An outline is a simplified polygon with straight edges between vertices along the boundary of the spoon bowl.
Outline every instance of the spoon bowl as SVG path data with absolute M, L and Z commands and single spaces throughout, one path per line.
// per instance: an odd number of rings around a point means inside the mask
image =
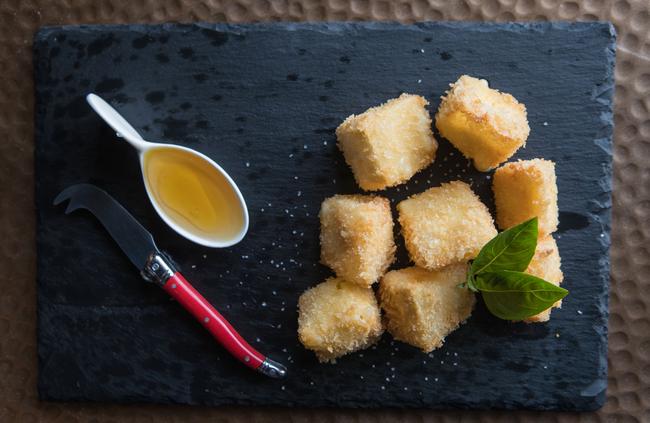
M 120 136 L 138 151 L 143 180 L 150 202 L 163 221 L 180 235 L 191 241 L 208 247 L 219 248 L 229 247 L 241 241 L 247 232 L 249 224 L 249 216 L 245 201 L 237 185 L 224 169 L 207 156 L 189 148 L 177 145 L 151 142 L 144 140 L 140 135 L 116 110 L 100 97 L 91 93 L 86 98 L 88 103 L 101 118 Z

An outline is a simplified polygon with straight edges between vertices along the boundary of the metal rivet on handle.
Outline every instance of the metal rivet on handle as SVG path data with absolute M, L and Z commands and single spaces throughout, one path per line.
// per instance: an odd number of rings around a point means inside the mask
M 171 287 L 173 289 L 175 289 L 177 287 L 176 284 L 172 284 Z
M 250 361 L 250 357 L 249 356 L 245 356 L 244 359 L 245 362 L 249 362 Z
M 205 323 L 208 323 L 210 319 L 208 318 L 210 317 L 205 317 L 204 320 Z

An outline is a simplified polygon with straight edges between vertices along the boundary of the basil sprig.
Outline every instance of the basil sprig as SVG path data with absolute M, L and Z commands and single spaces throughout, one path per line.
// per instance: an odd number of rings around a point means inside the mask
M 507 320 L 521 320 L 535 315 L 549 308 L 568 294 L 567 290 L 528 273 L 524 273 L 534 255 L 537 244 L 538 232 L 538 219 L 536 217 L 500 233 L 485 245 L 470 265 L 465 286 L 475 292 L 480 292 L 489 311 L 497 317 Z

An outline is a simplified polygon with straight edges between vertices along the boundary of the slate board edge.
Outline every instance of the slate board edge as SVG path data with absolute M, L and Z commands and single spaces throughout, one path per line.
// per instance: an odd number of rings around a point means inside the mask
M 411 24 L 401 24 L 395 21 L 371 22 L 333 21 L 329 22 L 308 22 L 300 23 L 286 22 L 237 24 L 200 22 L 192 23 L 133 24 L 79 25 L 53 25 L 40 27 L 34 36 L 34 51 L 38 48 L 38 42 L 61 30 L 69 30 L 95 32 L 100 31 L 116 31 L 149 33 L 153 30 L 159 32 L 172 30 L 176 31 L 189 30 L 197 28 L 219 32 L 229 32 L 235 34 L 243 32 L 249 32 L 275 30 L 279 28 L 289 31 L 298 30 L 306 30 L 321 31 L 331 35 L 333 31 L 341 31 L 358 28 L 365 30 L 373 30 L 398 29 L 411 30 L 416 29 L 425 30 L 437 27 L 468 31 L 488 31 L 496 29 L 514 32 L 532 29 L 543 31 L 552 28 L 573 31 L 582 31 L 594 28 L 606 28 L 613 37 L 612 51 L 615 49 L 615 43 L 616 29 L 610 21 L 577 22 L 556 21 L 536 22 L 511 22 L 507 23 L 479 22 L 429 21 L 418 22 Z
M 605 404 L 608 381 L 607 377 L 608 371 L 608 332 L 610 272 L 611 220 L 612 197 L 613 133 L 614 120 L 613 115 L 613 98 L 615 86 L 614 72 L 616 59 L 616 30 L 612 24 L 608 22 L 611 39 L 606 55 L 608 62 L 603 80 L 602 90 L 596 94 L 596 98 L 605 97 L 605 102 L 608 106 L 607 112 L 600 115 L 602 125 L 594 142 L 611 158 L 603 170 L 602 178 L 597 182 L 604 188 L 600 198 L 593 200 L 596 207 L 594 212 L 588 214 L 601 225 L 601 233 L 605 235 L 599 240 L 605 253 L 599 260 L 600 274 L 602 282 L 605 288 L 598 300 L 602 312 L 601 317 L 602 327 L 605 332 L 602 336 L 603 342 L 600 343 L 600 379 L 595 380 L 591 386 L 582 391 L 582 395 L 598 392 L 595 396 L 592 411 L 599 409 Z
M 361 27 L 365 29 L 385 29 L 403 25 L 388 23 L 317 23 L 297 24 L 291 23 L 238 25 L 222 24 L 179 24 L 137 25 L 112 25 L 90 26 L 84 25 L 68 27 L 64 26 L 45 27 L 38 31 L 35 37 L 34 50 L 35 58 L 38 58 L 39 40 L 43 40 L 60 30 L 69 28 L 93 31 L 98 30 L 128 31 L 141 30 L 146 33 L 153 29 L 165 30 L 197 27 L 211 30 L 228 32 L 265 30 L 282 26 L 287 30 L 302 29 L 312 29 L 317 31 L 322 28 L 328 30 L 339 28 Z M 523 29 L 554 27 L 573 30 L 607 26 L 612 36 L 612 40 L 607 57 L 612 64 L 615 60 L 614 29 L 610 23 L 566 23 L 562 22 L 521 24 L 434 23 L 434 22 L 410 25 L 406 27 L 426 29 L 432 26 L 480 30 L 484 27 L 488 29 L 496 27 L 515 31 Z M 603 249 L 608 250 L 610 242 L 609 235 L 611 224 L 611 165 L 603 168 L 603 175 L 599 182 L 604 188 L 603 195 L 594 202 L 596 206 L 593 212 L 589 213 L 600 225 L 606 237 L 600 241 Z M 613 123 L 611 122 L 612 106 L 609 101 L 609 113 L 601 115 L 602 126 L 596 143 L 611 156 Z M 604 404 L 607 379 L 607 360 L 602 363 L 602 378 L 593 383 L 594 392 L 603 387 L 596 396 L 593 409 L 599 408 Z M 610 95 L 613 91 L 613 65 L 604 77 L 603 90 L 594 97 Z M 599 263 L 604 284 L 609 284 L 609 257 L 602 257 Z M 40 121 L 38 117 L 44 110 L 45 104 L 37 94 L 35 104 L 36 122 Z M 603 318 L 607 320 L 608 290 L 598 299 L 603 309 Z M 46 71 L 47 63 L 42 60 L 34 60 L 36 74 L 42 74 Z M 456 408 L 467 408 L 461 404 L 449 403 L 431 407 L 433 409 Z M 253 403 L 238 399 L 228 400 L 224 398 L 223 405 L 228 404 L 248 405 Z M 39 389 L 40 398 L 48 400 L 78 400 L 75 398 L 58 398 L 43 396 Z M 39 137 L 42 129 L 38 124 L 35 133 L 35 140 Z M 520 408 L 515 405 L 506 405 L 499 409 L 509 409 Z M 346 406 L 345 401 L 337 403 L 330 406 Z M 540 410 L 559 408 L 539 406 Z M 606 358 L 607 343 L 602 344 Z M 359 407 L 359 403 L 353 401 L 355 407 Z M 287 402 L 275 405 L 286 406 Z M 133 401 L 124 402 L 138 402 L 137 397 Z M 603 327 L 607 330 L 606 321 Z M 37 183 L 34 190 L 38 190 Z M 43 358 L 39 354 L 39 361 Z

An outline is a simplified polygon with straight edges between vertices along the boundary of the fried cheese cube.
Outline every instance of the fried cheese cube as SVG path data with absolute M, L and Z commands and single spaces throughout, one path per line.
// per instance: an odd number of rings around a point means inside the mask
M 454 181 L 429 189 L 397 204 L 402 232 L 409 255 L 416 265 L 432 270 L 451 264 L 467 261 L 476 257 L 483 246 L 497 234 L 490 212 L 465 182 Z
M 530 131 L 525 106 L 517 101 L 512 95 L 490 88 L 485 80 L 463 75 L 453 84 L 442 100 L 436 116 L 436 125 L 441 135 L 449 140 L 466 157 L 473 160 L 474 166 L 480 171 L 486 171 L 496 167 L 507 160 L 525 143 Z
M 299 309 L 298 328 L 299 340 L 306 348 L 314 351 L 321 362 L 333 362 L 337 358 L 349 353 L 369 347 L 378 340 L 383 332 L 379 308 L 373 290 L 356 285 L 339 278 L 330 278 L 324 282 L 306 291 L 300 296 L 298 304 Z
M 468 265 L 463 263 L 448 266 L 435 271 L 431 271 L 416 267 L 412 267 L 388 272 L 382 279 L 379 287 L 381 308 L 385 311 L 387 329 L 395 339 L 402 341 L 428 352 L 441 347 L 446 336 L 467 320 L 471 313 L 475 303 L 475 296 L 473 291 L 457 286 L 465 281 Z
M 563 280 L 563 274 L 561 270 L 561 260 L 558 248 L 556 243 L 552 236 L 549 235 L 539 239 L 535 253 L 526 271 L 526 272 L 543 279 L 555 285 L 559 286 Z M 528 323 L 539 322 L 545 322 L 549 320 L 552 308 L 561 308 L 561 299 L 550 308 L 534 316 L 528 318 L 523 321 Z
M 494 174 L 492 187 L 494 194 L 496 209 L 496 220 L 499 227 L 504 230 L 537 216 L 538 220 L 538 229 L 541 236 L 554 232 L 557 228 L 558 222 L 557 188 L 554 162 L 541 159 L 533 159 L 507 163 L 496 170 Z
M 366 287 L 377 281 L 385 272 L 394 259 L 395 249 L 393 234 L 393 223 L 389 200 L 376 196 L 352 195 L 336 195 L 323 201 L 320 212 L 321 230 L 320 236 L 321 248 L 321 261 L 336 272 L 337 276 L 347 281 Z
M 431 118 L 425 106 L 429 104 L 422 96 L 403 94 L 399 98 L 390 100 L 380 106 L 371 108 L 359 115 L 350 115 L 336 130 L 338 145 L 358 184 L 363 190 L 379 190 L 405 182 L 416 173 L 433 162 L 438 145 L 431 130 Z

